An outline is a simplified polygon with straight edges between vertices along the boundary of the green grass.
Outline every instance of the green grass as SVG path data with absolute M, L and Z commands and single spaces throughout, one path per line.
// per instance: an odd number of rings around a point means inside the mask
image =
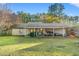
M 78 55 L 79 57 L 79 38 L 71 39 L 70 38 L 56 37 L 55 38 L 51 37 L 37 38 L 24 37 L 20 36 L 22 37 L 18 36 L 1 36 L 0 39 L 0 55 L 3 56 L 12 56 L 10 55 L 15 56 L 77 56 Z

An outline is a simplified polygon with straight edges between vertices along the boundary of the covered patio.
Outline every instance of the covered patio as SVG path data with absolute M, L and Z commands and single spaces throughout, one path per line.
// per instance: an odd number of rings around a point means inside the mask
M 47 36 L 47 35 L 50 35 L 53 36 L 53 37 L 57 35 L 60 35 L 63 36 L 63 37 L 67 35 L 67 32 L 66 31 L 67 29 L 70 29 L 72 26 L 70 26 L 68 24 L 64 24 L 64 23 L 42 23 L 42 22 L 28 22 L 28 23 L 22 23 L 17 25 L 15 29 L 12 30 L 19 29 L 19 32 L 21 30 L 21 31 L 25 31 L 26 32 L 26 34 L 24 34 L 24 35 L 26 35 L 32 32 L 39 32 L 39 33 L 42 33 L 42 35 Z M 38 34 L 37 33 L 35 33 L 38 36 Z M 26 29 L 26 30 L 23 30 L 23 29 Z M 21 34 L 21 33 L 20 33 Z M 23 35 L 23 34 L 22 35 Z
M 66 29 L 64 28 L 32 28 L 28 29 L 28 31 L 29 33 L 34 32 L 35 32 L 35 35 L 38 36 L 40 35 L 45 36 L 54 36 L 52 37 L 57 36 L 64 36 L 62 37 L 66 36 Z M 38 34 L 37 35 L 37 33 L 38 33 Z

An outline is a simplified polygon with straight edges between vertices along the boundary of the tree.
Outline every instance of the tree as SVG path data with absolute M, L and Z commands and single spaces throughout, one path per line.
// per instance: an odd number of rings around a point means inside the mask
M 17 18 L 16 19 L 16 15 L 12 13 L 8 10 L 0 10 L 0 35 L 4 35 L 9 34 L 7 35 L 11 34 L 11 30 L 14 26 Z
M 54 22 L 60 22 L 61 17 L 60 19 L 60 17 L 56 17 L 51 15 L 46 15 L 45 20 L 45 22 L 51 23 Z
M 74 21 L 75 23 L 78 22 L 79 16 L 74 16 Z
M 31 15 L 31 21 L 36 22 L 42 21 L 41 20 L 40 15 L 42 14 L 39 13 Z
M 69 21 L 73 21 L 71 22 L 75 23 L 79 21 L 79 16 L 69 16 Z
M 63 18 L 64 12 L 63 14 L 64 6 L 63 5 L 59 3 L 55 3 L 55 4 L 50 5 L 48 9 L 48 13 L 46 14 L 49 16 L 46 17 L 48 22 L 61 22 L 59 21 L 63 20 Z
M 14 24 L 15 22 L 14 18 L 16 18 L 10 11 L 4 10 L 5 11 L 1 10 L 0 13 L 1 17 L 0 18 L 1 19 L 0 24 L 0 29 L 2 30 L 6 30 L 4 31 L 11 29 L 11 28 Z
M 30 14 L 24 13 L 22 10 L 21 12 L 17 12 L 19 17 L 22 19 L 22 22 L 26 23 L 30 21 L 31 19 Z
M 68 15 L 64 15 L 63 17 L 64 21 L 63 19 L 64 23 L 69 23 L 70 21 L 70 17 Z
M 63 4 L 59 3 L 55 3 L 55 4 L 50 5 L 48 9 L 48 14 L 50 15 L 59 16 L 63 15 L 63 12 L 64 8 Z

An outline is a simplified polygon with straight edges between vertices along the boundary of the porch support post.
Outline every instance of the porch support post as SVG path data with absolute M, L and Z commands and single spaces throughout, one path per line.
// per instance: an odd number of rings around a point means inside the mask
M 65 28 L 63 26 L 63 38 L 65 35 Z
M 37 33 L 37 28 L 35 28 L 35 32 L 36 38 L 38 36 Z
M 54 36 L 54 27 L 53 29 L 53 38 Z
M 35 28 L 33 28 L 34 36 L 36 35 Z

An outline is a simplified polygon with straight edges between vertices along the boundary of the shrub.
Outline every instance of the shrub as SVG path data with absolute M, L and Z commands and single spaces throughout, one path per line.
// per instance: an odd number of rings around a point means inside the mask
M 32 32 L 28 35 L 31 37 L 36 37 L 36 32 Z
M 1 31 L 0 29 L 0 36 L 11 35 L 12 31 L 11 33 L 11 30 L 7 31 Z

